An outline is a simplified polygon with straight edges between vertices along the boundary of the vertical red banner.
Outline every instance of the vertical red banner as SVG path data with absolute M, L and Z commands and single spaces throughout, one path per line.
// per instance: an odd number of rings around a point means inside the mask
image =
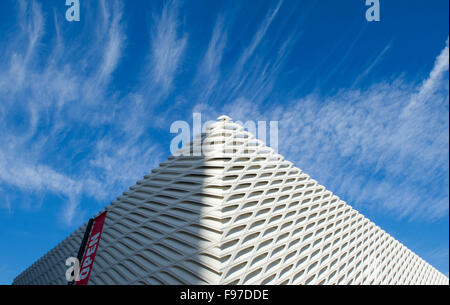
M 80 272 L 79 279 L 76 283 L 76 285 L 87 285 L 88 283 L 100 241 L 103 227 L 106 215 L 106 211 L 105 211 L 94 219 L 94 223 L 87 243 L 85 252 L 82 261 L 80 265 Z

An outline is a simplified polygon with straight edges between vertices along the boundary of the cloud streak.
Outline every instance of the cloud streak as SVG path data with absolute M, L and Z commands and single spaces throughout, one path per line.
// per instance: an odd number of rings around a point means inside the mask
M 351 204 L 360 208 L 382 210 L 389 213 L 400 219 L 434 221 L 448 216 L 448 190 L 442 189 L 443 184 L 448 184 L 449 125 L 448 120 L 448 39 L 446 45 L 437 58 L 433 68 L 428 77 L 418 84 L 408 83 L 401 78 L 388 82 L 374 83 L 365 90 L 357 89 L 344 89 L 332 96 L 322 95 L 316 92 L 280 105 L 266 106 L 256 104 L 242 96 L 233 102 L 218 109 L 214 109 L 204 104 L 199 104 L 196 109 L 214 116 L 225 113 L 240 121 L 260 119 L 280 121 L 280 153 Z
M 164 4 L 161 15 L 154 17 L 154 28 L 152 32 L 150 61 L 152 63 L 150 68 L 152 76 L 151 82 L 160 86 L 161 92 L 165 96 L 172 87 L 175 76 L 178 71 L 181 60 L 187 44 L 187 36 L 184 34 L 180 34 L 178 16 L 178 4 L 171 1 Z
M 389 53 L 391 45 L 387 45 L 355 80 L 353 87 L 343 89 L 333 95 L 316 92 L 289 97 L 276 86 L 286 77 L 286 66 L 300 37 L 302 21 L 293 13 L 279 17 L 286 5 L 281 1 L 270 7 L 260 22 L 255 23 L 249 41 L 230 51 L 230 46 L 236 46 L 232 32 L 234 19 L 220 15 L 213 24 L 205 47 L 193 50 L 180 13 L 180 4 L 166 2 L 152 16 L 146 55 L 139 81 L 124 93 L 115 89 L 116 72 L 128 50 L 123 1 L 115 1 L 111 4 L 104 1 L 92 4 L 100 22 L 85 25 L 95 31 L 79 33 L 70 41 L 64 39 L 67 30 L 55 14 L 52 20 L 43 14 L 37 1 L 20 1 L 16 35 L 4 42 L 10 46 L 3 49 L 0 61 L 0 92 L 2 99 L 0 106 L 0 182 L 27 192 L 49 192 L 62 195 L 66 201 L 62 209 L 66 224 L 72 224 L 81 211 L 79 198 L 86 196 L 101 201 L 110 199 L 155 166 L 167 150 L 157 144 L 161 139 L 148 134 L 165 127 L 176 117 L 193 111 L 202 111 L 209 120 L 223 113 L 241 121 L 263 119 L 280 121 L 280 152 L 308 173 L 353 205 L 386 210 L 400 218 L 415 220 L 435 221 L 448 215 L 448 192 L 442 191 L 442 181 L 448 183 L 448 43 L 437 57 L 433 68 L 425 79 L 414 83 L 398 78 L 390 82 L 373 83 L 364 90 L 357 87 Z M 282 22 L 284 35 L 275 41 L 267 35 L 276 22 Z M 362 30 L 336 67 L 343 65 L 345 59 L 356 46 Z M 186 71 L 185 59 L 200 58 L 193 70 Z M 42 38 L 51 36 L 51 44 L 42 44 Z M 49 160 L 49 155 L 57 156 L 57 160 Z
M 50 46 L 48 57 L 40 56 L 45 45 L 41 43 L 42 36 L 52 34 L 51 20 L 45 19 L 40 5 L 35 1 L 19 1 L 18 21 L 15 38 L 6 42 L 9 51 L 0 62 L 0 66 L 5 68 L 0 71 L 0 92 L 2 99 L 0 106 L 0 183 L 15 187 L 25 192 L 37 194 L 53 193 L 64 197 L 65 202 L 60 211 L 65 225 L 71 225 L 81 217 L 80 200 L 83 195 L 101 201 L 110 199 L 127 185 L 135 181 L 149 169 L 159 154 L 155 147 L 146 140 L 139 141 L 140 133 L 120 120 L 114 120 L 116 110 L 123 109 L 132 97 L 121 98 L 116 95 L 108 95 L 108 87 L 113 80 L 113 75 L 121 60 L 126 41 L 122 17 L 122 4 L 118 1 L 106 4 L 102 0 L 98 4 L 100 23 L 91 26 L 97 29 L 91 34 L 96 37 L 86 47 L 83 35 L 77 35 L 70 41 L 64 41 L 62 25 L 56 16 L 53 21 L 55 38 Z M 88 49 L 88 56 L 81 59 L 78 50 Z M 86 157 L 78 163 L 71 161 L 81 153 Z M 52 153 L 59 159 L 54 163 L 47 158 Z M 131 154 L 125 157 L 125 151 Z

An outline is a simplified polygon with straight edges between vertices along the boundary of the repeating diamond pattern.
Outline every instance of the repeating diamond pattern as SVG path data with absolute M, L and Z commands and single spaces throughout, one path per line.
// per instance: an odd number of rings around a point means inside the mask
M 162 164 L 106 208 L 108 213 L 89 284 L 448 284 L 448 278 L 307 175 L 287 161 L 226 116 L 222 116 L 207 131 Z M 14 284 L 65 284 L 65 258 L 76 255 L 86 224 L 58 245 L 15 279 Z M 204 153 L 197 156 L 201 148 Z

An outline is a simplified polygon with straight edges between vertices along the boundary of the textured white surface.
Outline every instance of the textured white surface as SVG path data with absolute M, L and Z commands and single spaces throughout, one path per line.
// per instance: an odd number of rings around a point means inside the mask
M 102 237 L 89 284 L 448 284 L 449 279 L 300 170 L 267 147 L 227 117 L 223 116 L 199 138 L 206 153 L 200 156 L 172 156 L 106 208 L 108 212 Z M 64 263 L 67 257 L 76 255 L 84 230 L 84 225 L 17 277 L 14 284 L 66 284 Z M 179 152 L 196 151 L 192 144 Z

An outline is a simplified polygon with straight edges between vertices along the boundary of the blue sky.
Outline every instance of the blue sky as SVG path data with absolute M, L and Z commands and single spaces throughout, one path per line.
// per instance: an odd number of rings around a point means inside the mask
M 65 0 L 2 0 L 0 4 L 0 225 L 0 283 L 9 284 L 18 274 L 167 157 L 171 140 L 170 125 L 177 120 L 191 121 L 193 111 L 201 112 L 204 120 L 214 119 L 223 113 L 237 120 L 279 120 L 279 152 L 310 175 L 448 276 L 449 268 L 449 48 L 448 44 L 449 4 L 447 0 L 421 1 L 381 1 L 381 21 L 369 23 L 365 18 L 365 1 L 310 1 L 290 0 L 278 1 L 234 0 L 212 1 L 95 1 L 81 0 L 81 21 L 71 23 L 65 20 Z

